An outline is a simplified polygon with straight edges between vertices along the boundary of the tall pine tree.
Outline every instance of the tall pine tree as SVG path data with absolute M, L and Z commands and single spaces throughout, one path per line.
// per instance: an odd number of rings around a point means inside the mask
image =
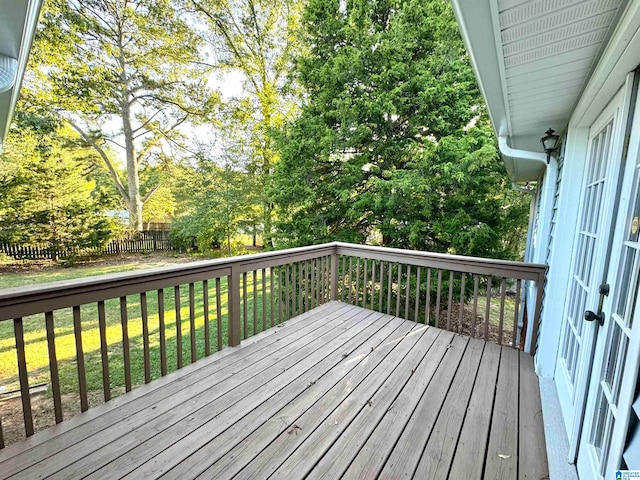
M 277 210 L 279 234 L 285 244 L 301 245 L 336 239 L 357 242 L 374 239 L 386 246 L 486 256 L 513 256 L 503 241 L 506 232 L 526 219 L 526 206 L 507 192 L 505 172 L 495 147 L 495 140 L 448 0 L 348 0 L 342 5 L 336 0 L 309 0 L 303 17 L 308 53 L 298 63 L 299 80 L 309 93 L 300 118 L 284 130 L 279 141 L 282 158 L 276 170 L 272 195 Z

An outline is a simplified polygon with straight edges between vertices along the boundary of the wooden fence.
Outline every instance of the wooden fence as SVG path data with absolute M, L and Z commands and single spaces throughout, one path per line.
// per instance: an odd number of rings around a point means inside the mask
M 141 232 L 132 237 L 123 239 L 113 240 L 102 246 L 65 248 L 42 245 L 22 245 L 0 242 L 0 253 L 16 259 L 27 259 L 31 260 L 64 258 L 124 253 L 138 253 L 151 251 L 172 250 L 176 248 L 170 239 L 168 231 L 158 230 L 160 231 L 147 231 Z

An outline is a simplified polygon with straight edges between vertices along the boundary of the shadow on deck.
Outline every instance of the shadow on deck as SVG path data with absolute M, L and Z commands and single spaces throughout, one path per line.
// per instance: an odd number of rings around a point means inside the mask
M 313 478 L 526 479 L 548 478 L 539 388 L 530 354 L 343 303 L 332 301 L 246 340 L 240 345 L 220 352 L 0 451 L 0 478 L 156 478 L 164 475 L 168 478 Z

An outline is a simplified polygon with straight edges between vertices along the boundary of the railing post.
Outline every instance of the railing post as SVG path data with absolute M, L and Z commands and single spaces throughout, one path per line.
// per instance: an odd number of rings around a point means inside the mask
M 531 337 L 528 348 L 528 353 L 534 355 L 536 351 L 538 340 L 538 336 L 542 305 L 546 274 L 543 270 L 538 276 L 536 283 L 536 297 L 534 315 L 533 323 L 531 333 Z
M 334 251 L 331 255 L 331 261 L 330 284 L 330 290 L 331 300 L 338 300 L 338 260 L 337 247 L 334 247 Z
M 240 302 L 241 304 L 240 291 L 240 280 L 241 274 L 237 266 L 233 265 L 231 268 L 231 273 L 228 278 L 228 345 L 232 347 L 240 344 L 241 339 Z

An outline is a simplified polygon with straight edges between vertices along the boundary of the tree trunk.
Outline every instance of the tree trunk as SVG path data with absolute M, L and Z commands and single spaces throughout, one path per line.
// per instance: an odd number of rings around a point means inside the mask
M 143 203 L 140 193 L 139 171 L 135 151 L 135 146 L 133 136 L 133 130 L 131 124 L 131 113 L 129 107 L 128 102 L 123 102 L 122 114 L 123 126 L 123 131 L 125 139 L 128 191 L 129 201 L 127 206 L 130 214 L 129 223 L 131 229 L 138 231 L 143 231 L 142 214 Z
M 129 212 L 129 225 L 132 230 L 142 231 L 143 227 L 142 222 L 142 211 L 143 201 L 140 194 L 140 187 L 138 161 L 136 154 L 134 138 L 134 132 L 131 121 L 131 113 L 130 106 L 131 94 L 129 86 L 129 79 L 127 73 L 127 63 L 126 63 L 123 50 L 122 37 L 120 37 L 118 43 L 120 53 L 119 58 L 121 70 L 120 80 L 122 87 L 121 110 L 121 114 L 123 126 L 123 134 L 125 139 L 126 161 L 128 192 L 128 200 L 127 205 Z

